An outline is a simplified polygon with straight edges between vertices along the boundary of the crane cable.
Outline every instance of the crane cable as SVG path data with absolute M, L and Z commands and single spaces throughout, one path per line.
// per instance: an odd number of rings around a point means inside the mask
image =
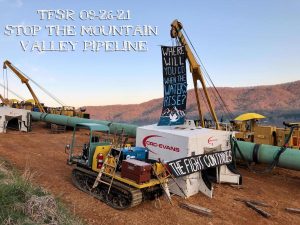
M 231 111 L 228 107 L 215 85 L 208 73 L 204 65 L 198 55 L 198 58 L 202 67 L 204 70 L 204 75 L 205 79 L 208 84 L 212 85 L 213 88 L 211 93 L 212 93 L 216 101 L 217 101 L 221 108 L 220 108 L 226 116 L 227 113 L 227 117 L 230 117 L 230 119 L 233 119 L 234 117 L 233 113 Z
M 194 51 L 200 62 L 202 68 L 203 67 L 204 69 L 204 66 L 201 61 L 199 56 L 196 51 L 189 37 L 183 28 L 183 31 L 188 40 Z M 222 106 L 222 104 L 217 97 L 215 93 L 215 92 L 212 91 L 212 93 L 215 99 L 219 104 L 222 108 L 223 114 L 224 112 L 225 114 L 225 111 L 223 107 Z M 210 83 L 207 79 L 207 77 L 205 73 L 204 74 L 204 78 L 207 84 L 211 84 Z
M 222 111 L 224 112 L 227 111 L 227 113 L 230 117 L 234 118 L 234 116 L 232 112 L 229 109 L 225 103 L 225 102 L 221 96 L 218 90 L 215 86 L 208 73 L 200 58 L 195 49 L 195 48 L 192 43 L 184 28 L 182 28 L 184 33 L 188 40 L 200 63 L 204 70 L 206 77 L 205 75 L 205 79 L 207 76 L 209 80 L 213 87 L 219 98 L 217 98 L 216 94 L 213 92 L 212 92 L 214 95 L 216 99 L 220 105 L 223 109 Z M 208 81 L 207 83 L 209 83 Z
M 199 88 L 198 87 L 196 91 L 199 93 L 200 92 L 202 99 L 206 106 L 206 109 L 209 110 L 209 108 L 207 102 L 206 102 L 202 92 L 201 92 Z M 172 44 L 174 47 L 174 42 L 175 40 L 175 45 L 179 46 L 180 45 L 181 45 L 179 40 L 177 39 L 179 38 L 172 38 Z M 202 115 L 202 112 L 201 113 Z M 212 120 L 212 117 L 211 118 Z
M 47 90 L 40 85 L 31 78 L 25 75 L 25 76 L 37 86 L 44 92 L 54 100 L 62 106 L 65 106 L 65 104 L 55 96 L 52 94 Z
M 207 101 L 206 102 L 203 94 L 199 88 L 198 87 L 196 91 L 199 93 L 200 92 L 202 99 L 205 104 L 207 111 L 209 111 L 209 109 Z M 179 39 L 178 38 L 174 38 L 176 39 L 172 39 L 175 40 L 175 44 L 178 46 L 180 46 L 181 45 Z M 174 44 L 172 40 L 172 44 L 174 47 Z M 212 120 L 212 116 L 210 114 L 210 116 Z M 201 113 L 202 115 L 202 112 Z
M 3 69 L 3 79 L 4 85 L 2 85 L 4 89 L 3 98 L 7 98 L 8 100 L 8 80 L 7 71 L 5 71 L 4 67 Z
M 40 85 L 31 78 L 25 74 L 15 66 L 14 66 L 19 72 L 29 80 L 35 84 L 37 86 L 45 93 L 55 101 L 62 106 L 65 106 L 65 104 L 55 96 L 52 94 L 47 90 Z
M 5 84 L 5 80 L 4 67 L 3 69 L 3 80 L 4 84 Z M 3 87 L 3 98 L 5 98 L 5 85 Z
M 201 93 L 201 89 L 200 91 L 199 87 L 197 91 L 200 92 L 202 98 L 204 103 L 205 103 L 205 105 L 208 112 L 209 110 L 209 108 L 207 100 L 205 99 L 203 91 Z M 213 120 L 213 118 L 211 114 L 212 113 L 209 113 L 210 119 Z
M 24 101 L 25 101 L 25 98 L 19 95 L 8 88 L 7 89 L 8 91 L 20 99 Z M 1 86 L 4 88 L 6 88 L 5 85 L 4 86 L 1 82 L 0 85 Z
M 234 116 L 230 110 L 228 108 L 226 104 L 223 99 L 219 93 L 218 89 L 215 87 L 212 81 L 209 76 L 205 75 L 205 79 L 208 84 L 212 84 L 213 86 L 213 90 L 216 90 L 214 91 L 216 92 L 212 91 L 212 95 L 213 94 L 215 99 L 218 103 L 222 109 L 220 110 L 222 110 L 224 114 L 228 114 L 228 115 L 230 118 L 234 118 Z M 201 64 L 201 65 L 204 69 L 205 72 L 206 70 L 202 63 Z M 218 96 L 216 94 L 217 92 Z M 205 73 L 207 73 L 206 71 Z
M 213 88 L 214 88 L 215 92 L 212 92 L 212 93 L 219 104 L 222 108 L 222 110 L 225 114 L 227 110 L 227 114 L 231 116 L 232 118 L 234 117 L 232 113 L 228 108 L 225 102 L 221 96 L 218 90 L 215 86 L 206 69 L 192 43 L 189 37 L 183 27 L 183 32 L 184 32 L 194 51 L 201 65 L 202 68 L 203 66 L 205 78 L 207 83 L 210 84 L 208 83 L 212 84 Z M 217 92 L 218 96 L 217 98 L 216 94 Z M 207 79 L 208 77 L 209 81 Z
M 216 98 L 223 109 L 225 108 L 225 110 L 233 120 L 234 116 L 235 117 L 231 111 L 228 107 L 227 105 L 221 96 L 218 90 L 215 86 L 212 80 L 211 81 L 211 77 L 208 75 L 208 79 L 209 79 L 214 88 L 214 89 L 219 97 L 218 99 L 216 96 Z M 201 61 L 202 68 L 203 67 L 206 74 L 208 74 L 208 72 L 207 73 L 206 69 L 202 63 Z M 222 105 L 219 101 L 220 98 L 220 100 L 222 103 Z M 216 94 L 213 91 L 214 95 Z
M 9 86 L 8 81 L 8 74 L 6 70 L 6 83 L 7 81 L 6 86 L 6 96 L 8 100 L 8 84 Z

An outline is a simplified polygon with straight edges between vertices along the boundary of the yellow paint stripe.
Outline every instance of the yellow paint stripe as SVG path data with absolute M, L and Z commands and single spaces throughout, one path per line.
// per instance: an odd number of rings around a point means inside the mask
M 122 182 L 137 188 L 140 189 L 141 189 L 157 185 L 158 184 L 160 184 L 158 180 L 156 179 L 152 179 L 148 182 L 140 184 L 138 184 L 135 182 L 129 179 L 120 177 L 121 176 L 115 175 L 114 179 L 118 180 Z

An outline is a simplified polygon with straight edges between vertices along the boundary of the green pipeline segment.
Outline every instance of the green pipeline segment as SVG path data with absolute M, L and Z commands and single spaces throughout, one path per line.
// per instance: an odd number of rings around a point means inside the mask
M 95 120 L 83 118 L 76 117 L 72 117 L 61 115 L 51 114 L 36 112 L 31 112 L 32 118 L 33 120 L 38 121 L 42 121 L 50 123 L 54 123 L 56 124 L 63 125 L 71 127 L 75 127 L 76 124 L 81 123 L 93 123 L 105 125 L 109 127 L 111 133 L 116 133 L 114 132 L 120 133 L 123 129 L 125 134 L 131 137 L 135 137 L 136 135 L 137 126 L 136 125 L 121 123 L 117 123 L 108 121 L 100 120 Z
M 280 147 L 268 145 L 263 145 L 265 144 L 260 145 L 257 151 L 254 149 L 255 143 L 246 142 L 242 141 L 237 141 L 237 143 L 241 151 L 241 152 L 247 161 L 252 162 L 256 160 L 260 163 L 271 164 L 274 160 L 275 157 L 280 149 Z M 287 148 L 281 155 L 278 162 L 278 167 L 281 167 L 294 170 L 300 170 L 300 150 L 293 149 L 289 148 Z M 236 151 L 236 155 L 237 159 L 242 159 L 242 158 L 238 151 Z

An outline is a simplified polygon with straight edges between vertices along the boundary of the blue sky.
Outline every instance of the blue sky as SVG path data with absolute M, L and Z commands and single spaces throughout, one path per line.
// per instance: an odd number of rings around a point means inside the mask
M 9 60 L 21 70 L 68 105 L 80 106 L 85 105 L 99 105 L 139 103 L 163 96 L 161 56 L 160 51 L 160 45 L 173 45 L 169 34 L 170 24 L 175 19 L 181 21 L 200 57 L 216 86 L 227 86 L 231 87 L 275 84 L 298 80 L 300 72 L 299 60 L 300 56 L 300 1 L 294 0 L 266 0 L 262 1 L 250 0 L 205 1 L 201 0 L 171 1 L 140 1 L 134 0 L 115 1 L 75 0 L 0 0 L 1 13 L 0 18 L 1 39 L 0 46 L 0 61 Z M 4 35 L 5 25 L 38 25 L 43 27 L 47 25 L 75 25 L 76 29 L 83 25 L 126 25 L 124 24 L 158 26 L 158 35 L 147 37 L 82 37 L 78 35 L 74 37 L 50 37 L 43 31 L 36 37 L 12 36 Z M 20 40 L 39 41 L 76 41 L 80 42 L 87 40 L 110 41 L 147 41 L 148 52 L 83 52 L 80 48 L 73 52 L 24 52 L 20 45 Z M 132 20 L 124 21 L 85 21 L 78 19 L 78 15 L 81 10 L 104 10 L 116 10 L 120 9 L 130 10 Z M 40 9 L 67 9 L 74 10 L 76 14 L 76 21 L 40 20 L 36 11 Z M 9 71 L 9 88 L 26 98 L 30 98 L 28 91 Z M 31 84 L 41 101 L 49 105 L 56 104 L 40 91 L 36 86 Z M 192 89 L 191 76 L 188 73 L 188 87 Z M 0 86 L 0 94 L 4 92 Z M 0 79 L 3 84 L 2 74 Z

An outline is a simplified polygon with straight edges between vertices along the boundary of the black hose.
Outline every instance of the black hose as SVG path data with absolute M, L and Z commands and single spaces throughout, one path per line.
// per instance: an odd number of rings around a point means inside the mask
M 251 171 L 255 173 L 268 173 L 272 171 L 278 164 L 279 162 L 280 156 L 284 153 L 288 146 L 288 143 L 292 135 L 295 128 L 299 128 L 299 126 L 298 124 L 292 125 L 286 125 L 291 128 L 289 134 L 285 140 L 285 141 L 284 145 L 280 148 L 271 164 L 265 169 L 263 170 L 256 170 L 253 168 L 251 166 L 242 153 L 238 145 L 236 138 L 232 137 L 230 138 L 232 139 L 231 142 L 233 142 L 233 152 L 234 162 L 236 162 L 236 150 L 238 151 L 240 155 L 242 160 L 246 163 L 247 168 Z M 258 160 L 258 155 L 259 147 L 260 146 L 256 145 L 254 147 L 255 156 L 253 156 L 256 160 L 257 162 Z
M 273 145 L 276 146 L 277 146 L 278 142 L 277 137 L 277 135 L 276 131 L 274 131 L 272 132 L 273 140 Z

